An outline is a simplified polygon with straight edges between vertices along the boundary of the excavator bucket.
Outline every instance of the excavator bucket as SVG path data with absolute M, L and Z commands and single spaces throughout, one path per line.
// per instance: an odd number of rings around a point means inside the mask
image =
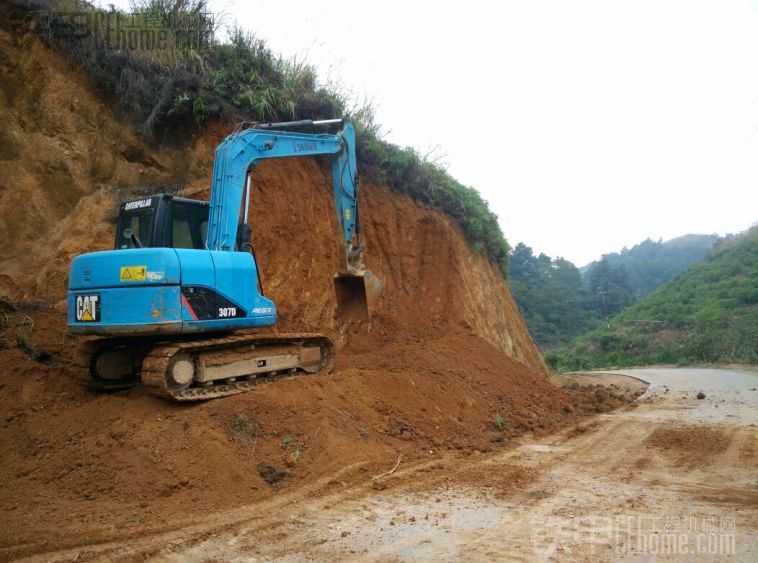
M 364 270 L 354 274 L 343 272 L 335 273 L 334 282 L 337 305 L 336 317 L 339 322 L 356 321 L 368 321 L 373 313 L 382 289 L 382 281 L 369 270 Z

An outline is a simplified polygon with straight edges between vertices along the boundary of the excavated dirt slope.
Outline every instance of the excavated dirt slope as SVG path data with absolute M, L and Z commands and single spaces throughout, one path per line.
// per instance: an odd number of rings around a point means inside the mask
M 23 15 L 13 11 L 0 25 L 0 296 L 0 415 L 1 509 L 5 517 L 0 536 L 0 558 L 43 552 L 57 546 L 135 536 L 200 520 L 204 512 L 235 506 L 298 490 L 313 493 L 364 481 L 392 466 L 400 453 L 405 465 L 432 458 L 445 450 L 484 451 L 505 446 L 511 437 L 527 432 L 546 433 L 583 415 L 613 407 L 613 398 L 554 388 L 496 267 L 470 249 L 459 227 L 449 218 L 379 186 L 363 183 L 361 204 L 368 264 L 386 284 L 377 316 L 370 325 L 338 327 L 331 279 L 340 253 L 326 162 L 316 159 L 265 163 L 256 172 L 251 217 L 266 292 L 277 301 L 281 318 L 278 330 L 322 330 L 334 338 L 340 348 L 336 373 L 288 379 L 236 397 L 193 405 L 174 405 L 152 397 L 140 388 L 105 395 L 90 388 L 80 351 L 82 340 L 66 334 L 63 304 L 68 262 L 75 254 L 111 247 L 114 212 L 118 199 L 180 181 L 186 194 L 206 198 L 212 150 L 228 128 L 222 125 L 180 147 L 149 147 L 65 59 L 47 49 Z

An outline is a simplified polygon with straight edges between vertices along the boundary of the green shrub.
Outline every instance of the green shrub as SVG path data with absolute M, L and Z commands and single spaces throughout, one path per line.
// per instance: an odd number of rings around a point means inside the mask
M 496 414 L 493 423 L 495 427 L 499 430 L 503 430 L 506 426 L 506 421 L 504 417 L 499 414 Z

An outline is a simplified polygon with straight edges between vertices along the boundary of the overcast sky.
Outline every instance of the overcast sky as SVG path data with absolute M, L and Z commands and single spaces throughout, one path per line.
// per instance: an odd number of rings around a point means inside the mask
M 349 1 L 211 0 L 213 9 L 267 40 L 274 52 L 306 59 L 318 67 L 323 80 L 339 80 L 357 96 L 373 99 L 388 140 L 442 156 L 451 175 L 479 190 L 495 212 L 510 243 L 524 242 L 539 252 L 565 257 L 579 266 L 648 237 L 668 239 L 687 233 L 738 232 L 758 220 L 758 0 L 511 1 L 419 2 L 387 0 L 371 3 Z

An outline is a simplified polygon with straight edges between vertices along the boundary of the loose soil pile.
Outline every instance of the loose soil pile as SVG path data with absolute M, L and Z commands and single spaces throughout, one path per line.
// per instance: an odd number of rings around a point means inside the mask
M 405 465 L 433 459 L 448 450 L 487 452 L 507 446 L 512 437 L 528 432 L 544 434 L 597 409 L 595 394 L 564 391 L 550 385 L 543 375 L 508 357 L 468 329 L 415 331 L 398 328 L 390 335 L 354 334 L 340 354 L 335 374 L 295 377 L 230 398 L 191 405 L 177 405 L 155 398 L 138 388 L 108 395 L 89 388 L 85 369 L 76 362 L 77 343 L 64 333 L 60 310 L 47 311 L 9 314 L 4 325 L 5 339 L 0 361 L 6 367 L 0 378 L 0 447 L 4 453 L 0 465 L 5 485 L 0 492 L 0 509 L 9 516 L 0 538 L 0 554 L 14 555 L 40 549 L 39 537 L 57 546 L 80 543 L 83 533 L 92 541 L 146 533 L 170 522 L 194 520 L 203 513 L 250 503 L 318 484 L 319 492 L 366 481 L 391 467 L 400 453 Z
M 666 428 L 656 428 L 646 440 L 645 444 L 668 455 L 681 465 L 697 465 L 706 463 L 719 454 L 727 450 L 731 442 L 731 437 L 725 429 L 717 426 L 697 425 L 685 425 Z

